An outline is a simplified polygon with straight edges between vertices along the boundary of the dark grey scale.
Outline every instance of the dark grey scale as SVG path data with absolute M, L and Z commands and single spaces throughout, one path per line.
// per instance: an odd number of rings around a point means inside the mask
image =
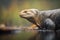
M 59 30 L 60 28 L 60 12 L 59 9 L 57 13 L 56 11 L 54 12 L 50 11 L 52 12 L 49 17 L 48 16 L 46 20 L 44 20 L 44 25 L 46 29 L 52 29 Z
M 55 28 L 56 30 L 60 29 L 60 13 L 58 13 L 55 15 L 55 19 L 54 22 L 55 20 L 55 25 L 56 27 Z

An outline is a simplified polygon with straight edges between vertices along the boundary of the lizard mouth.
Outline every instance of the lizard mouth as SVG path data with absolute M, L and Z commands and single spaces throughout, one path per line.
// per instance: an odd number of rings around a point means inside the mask
M 25 18 L 26 20 L 26 17 L 24 17 L 20 15 L 18 15 L 22 18 Z
M 21 15 L 19 15 L 20 17 L 25 18 L 27 16 Z

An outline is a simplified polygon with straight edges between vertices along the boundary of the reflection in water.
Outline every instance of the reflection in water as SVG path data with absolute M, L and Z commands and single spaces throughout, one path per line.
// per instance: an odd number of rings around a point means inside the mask
M 38 31 L 38 32 L 35 36 L 30 38 L 30 40 L 54 40 L 55 36 L 55 33 L 52 31 L 48 31 L 44 30 L 46 31 Z
M 56 40 L 60 40 L 60 30 L 57 30 L 55 34 L 55 38 Z
M 0 35 L 0 40 L 60 40 L 60 31 L 55 32 L 53 31 L 48 31 L 44 30 L 46 31 L 32 31 L 34 32 L 28 31 L 30 32 L 25 31 L 14 34 L 4 34 Z M 34 33 L 35 33 L 35 34 L 34 35 Z

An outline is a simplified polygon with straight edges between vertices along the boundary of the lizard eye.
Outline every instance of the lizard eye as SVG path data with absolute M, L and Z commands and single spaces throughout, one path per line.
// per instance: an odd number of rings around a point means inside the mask
M 27 13 L 27 11 L 24 11 L 24 13 Z

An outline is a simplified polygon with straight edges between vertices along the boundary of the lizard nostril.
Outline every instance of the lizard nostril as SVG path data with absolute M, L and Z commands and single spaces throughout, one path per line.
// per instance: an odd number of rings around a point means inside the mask
M 27 11 L 24 11 L 24 13 L 27 13 Z

